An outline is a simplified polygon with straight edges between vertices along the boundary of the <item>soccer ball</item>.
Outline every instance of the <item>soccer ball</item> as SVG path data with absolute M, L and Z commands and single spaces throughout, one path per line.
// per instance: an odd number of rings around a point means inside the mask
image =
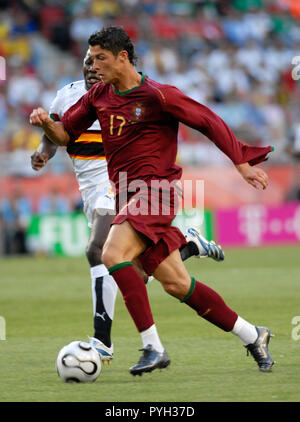
M 73 341 L 62 348 L 59 352 L 56 361 L 56 367 L 59 377 L 65 382 L 80 382 L 84 383 L 89 382 L 94 382 L 98 377 L 101 371 L 102 365 L 100 356 L 96 349 L 86 342 L 78 341 Z

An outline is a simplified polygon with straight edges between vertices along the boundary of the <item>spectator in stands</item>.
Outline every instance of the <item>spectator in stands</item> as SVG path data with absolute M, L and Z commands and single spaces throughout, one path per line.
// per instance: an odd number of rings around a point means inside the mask
M 14 190 L 11 198 L 3 198 L 1 202 L 0 213 L 2 217 L 4 244 L 4 254 L 24 254 L 28 253 L 26 242 L 26 232 L 32 213 L 32 209 L 30 201 L 23 195 L 17 186 Z
M 3 92 L 0 96 L 0 127 L 4 128 L 0 136 L 0 150 L 8 146 L 8 134 L 4 127 L 11 128 L 14 132 L 28 119 L 27 110 L 37 104 L 46 106 L 57 89 L 77 78 L 74 72 L 81 67 L 77 58 L 82 56 L 82 49 L 86 50 L 86 42 L 89 33 L 102 26 L 113 23 L 124 26 L 136 43 L 140 57 L 140 69 L 158 81 L 172 83 L 179 87 L 188 95 L 216 110 L 220 108 L 222 117 L 241 134 L 256 133 L 262 142 L 266 139 L 272 139 L 276 134 L 276 148 L 272 158 L 280 163 L 286 161 L 284 119 L 286 105 L 299 95 L 299 83 L 291 79 L 291 58 L 300 54 L 299 1 L 283 1 L 265 2 L 258 0 L 216 0 L 212 2 L 182 2 L 146 0 L 102 0 L 67 2 L 30 0 L 30 2 L 13 0 L 1 3 L 0 32 L 0 54 L 7 57 L 7 81 L 2 86 Z M 63 47 L 68 60 L 61 60 L 61 51 L 57 46 Z M 289 123 L 291 127 L 298 121 L 294 119 Z M 204 147 L 199 136 L 199 148 Z M 194 137 L 190 131 L 185 138 Z M 65 169 L 70 168 L 65 158 Z M 186 146 L 182 141 L 181 148 Z
M 69 201 L 65 196 L 61 195 L 56 187 L 52 187 L 51 191 L 46 195 L 42 196 L 39 201 L 38 208 L 38 214 L 49 214 L 53 213 L 64 214 L 70 212 L 72 208 Z
M 84 9 L 77 14 L 72 21 L 70 27 L 70 36 L 74 43 L 75 50 L 78 56 L 79 57 L 83 57 L 87 47 L 86 46 L 87 40 L 92 33 L 98 30 L 103 26 L 104 22 L 98 17 L 92 14 L 89 9 Z

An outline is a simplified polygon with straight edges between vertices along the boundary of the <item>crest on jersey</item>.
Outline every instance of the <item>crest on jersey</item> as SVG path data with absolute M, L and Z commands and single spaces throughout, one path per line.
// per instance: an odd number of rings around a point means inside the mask
M 133 108 L 132 110 L 135 120 L 137 120 L 139 119 L 144 115 L 145 109 L 142 105 L 143 104 L 137 103 L 136 104 Z

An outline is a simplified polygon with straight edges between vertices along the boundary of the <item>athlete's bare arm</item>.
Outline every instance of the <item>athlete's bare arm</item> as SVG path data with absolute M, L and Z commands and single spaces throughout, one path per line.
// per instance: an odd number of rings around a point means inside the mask
M 58 146 L 52 142 L 44 135 L 43 135 L 41 139 L 40 143 L 37 149 L 31 156 L 31 165 L 34 170 L 38 171 L 45 166 L 49 159 L 51 159 L 55 154 L 57 150 Z
M 30 123 L 34 126 L 40 127 L 44 130 L 45 134 L 51 141 L 57 145 L 61 146 L 65 146 L 69 143 L 70 139 L 69 134 L 65 130 L 63 124 L 60 122 L 56 122 L 52 120 L 46 110 L 40 107 L 33 110 L 30 116 Z
M 246 182 L 253 186 L 254 188 L 259 189 L 260 185 L 263 189 L 266 189 L 268 185 L 268 175 L 261 168 L 257 167 L 250 166 L 249 163 L 241 163 L 243 164 L 235 165 L 235 166 L 239 172 Z

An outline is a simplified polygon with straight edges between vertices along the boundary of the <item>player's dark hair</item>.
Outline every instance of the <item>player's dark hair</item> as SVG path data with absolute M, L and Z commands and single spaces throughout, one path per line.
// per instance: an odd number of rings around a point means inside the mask
M 111 27 L 106 27 L 99 31 L 97 31 L 90 36 L 88 42 L 90 46 L 95 46 L 99 45 L 101 48 L 112 52 L 114 56 L 117 56 L 120 51 L 126 50 L 128 54 L 128 58 L 131 64 L 135 65 L 137 60 L 137 56 L 135 55 L 134 46 L 130 38 L 123 28 L 118 27 L 114 26 L 109 26 Z

